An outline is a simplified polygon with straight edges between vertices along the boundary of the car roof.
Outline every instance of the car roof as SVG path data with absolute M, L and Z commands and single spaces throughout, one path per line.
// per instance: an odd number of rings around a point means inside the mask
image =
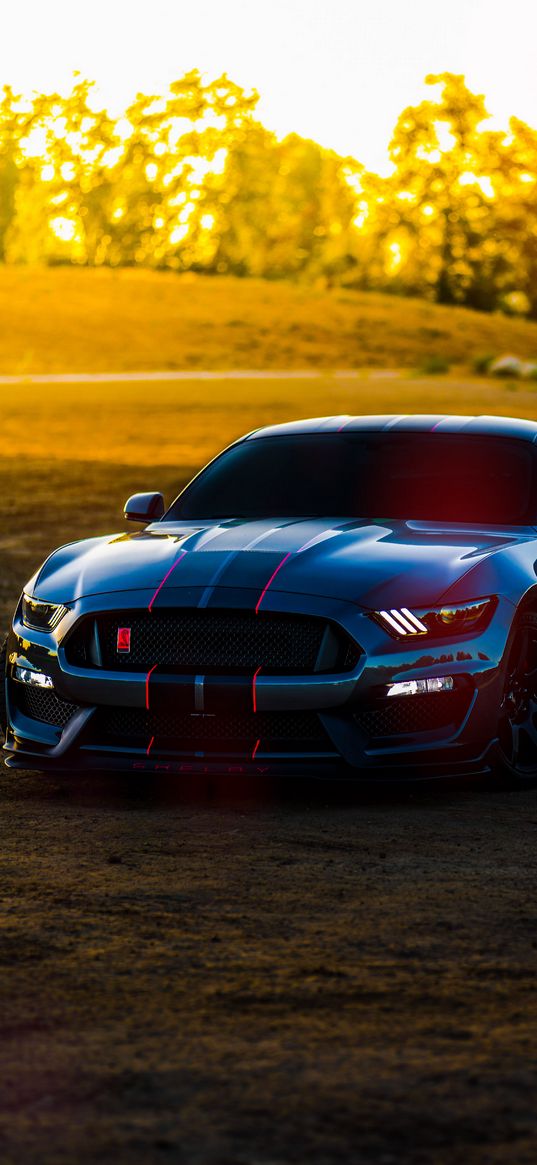
M 393 415 L 332 416 L 300 420 L 265 427 L 248 434 L 247 440 L 277 436 L 342 432 L 440 432 L 446 434 L 461 434 L 514 437 L 532 442 L 537 441 L 537 422 L 513 417 L 481 415 L 477 416 L 432 414 L 403 414 Z

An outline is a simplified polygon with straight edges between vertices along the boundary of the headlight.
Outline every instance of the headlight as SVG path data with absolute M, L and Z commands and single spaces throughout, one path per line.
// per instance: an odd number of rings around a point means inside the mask
M 488 623 L 494 610 L 495 600 L 489 597 L 465 603 L 447 604 L 438 608 L 420 609 L 413 611 L 406 607 L 375 612 L 373 616 L 394 638 L 432 636 L 447 636 L 452 637 L 473 632 L 480 632 Z
M 43 631 L 53 631 L 67 612 L 68 608 L 60 604 L 47 603 L 30 597 L 24 593 L 22 600 L 22 621 L 25 626 L 32 629 Z

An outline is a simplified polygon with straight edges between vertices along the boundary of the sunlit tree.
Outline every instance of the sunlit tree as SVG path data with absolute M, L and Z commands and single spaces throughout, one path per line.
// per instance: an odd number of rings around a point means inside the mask
M 293 134 L 281 140 L 261 124 L 256 115 L 257 93 L 246 91 L 225 75 L 207 83 L 196 69 L 175 81 L 164 94 L 138 94 L 119 118 L 96 106 L 92 84 L 77 76 L 68 95 L 53 93 L 24 98 L 5 87 L 0 98 L 0 262 L 134 265 L 271 278 L 291 278 L 417 295 L 447 303 L 537 315 L 537 131 L 513 118 L 508 133 L 491 130 L 483 97 L 472 93 L 461 76 L 448 73 L 428 78 L 432 96 L 400 114 L 390 146 L 392 173 L 386 178 L 366 171 L 358 163 Z

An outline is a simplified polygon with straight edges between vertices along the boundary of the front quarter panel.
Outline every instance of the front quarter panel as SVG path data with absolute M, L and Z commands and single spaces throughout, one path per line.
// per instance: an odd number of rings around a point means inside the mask
M 519 533 L 517 538 L 511 538 L 489 555 L 472 565 L 462 573 L 458 579 L 439 596 L 439 603 L 462 602 L 488 595 L 505 596 L 516 608 L 537 582 L 537 530 L 532 528 Z

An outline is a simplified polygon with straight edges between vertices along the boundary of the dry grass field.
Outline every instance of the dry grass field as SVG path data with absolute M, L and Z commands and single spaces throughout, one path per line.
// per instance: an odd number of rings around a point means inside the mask
M 278 378 L 266 379 L 153 381 L 37 384 L 33 383 L 0 384 L 0 398 L 4 458 L 71 460 L 139 466 L 144 481 L 156 478 L 152 467 L 175 466 L 179 474 L 193 471 L 225 445 L 242 434 L 263 425 L 311 416 L 370 413 L 487 413 L 537 417 L 537 387 L 536 383 L 471 378 L 384 376 L 366 373 L 361 377 L 323 375 L 305 379 Z
M 0 269 L 0 373 L 174 369 L 253 369 L 397 367 L 415 369 L 432 356 L 469 369 L 475 357 L 512 351 L 525 358 L 537 358 L 537 323 L 371 293 L 358 293 L 341 289 L 318 290 L 294 284 L 131 270 L 58 268 L 54 269 L 8 268 Z

